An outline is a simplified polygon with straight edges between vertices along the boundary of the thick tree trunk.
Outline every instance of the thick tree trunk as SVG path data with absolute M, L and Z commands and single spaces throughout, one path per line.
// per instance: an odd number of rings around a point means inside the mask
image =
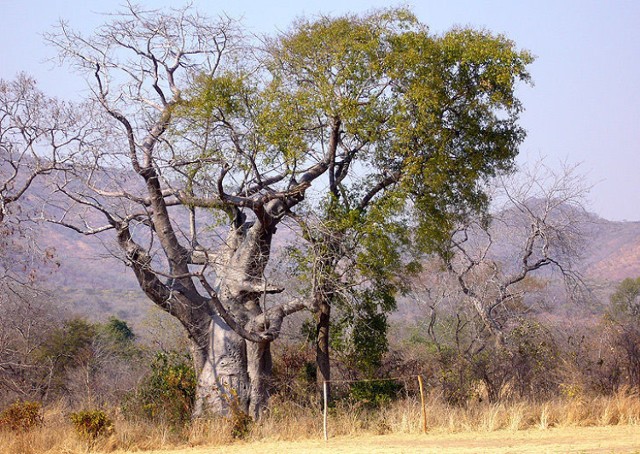
M 210 334 L 205 345 L 197 346 L 200 358 L 200 368 L 197 372 L 198 380 L 194 416 L 199 417 L 211 414 L 227 415 L 235 411 L 245 412 L 255 419 L 259 418 L 268 402 L 268 384 L 272 368 L 270 349 L 268 343 L 263 344 L 247 341 L 234 331 L 219 317 L 215 315 L 210 324 Z
M 269 389 L 271 382 L 273 366 L 270 346 L 270 342 L 258 343 L 246 341 L 247 350 L 247 367 L 250 384 L 248 408 L 248 414 L 256 420 L 260 418 L 267 406 L 269 398 Z
M 247 367 L 247 357 L 245 341 L 242 337 L 229 328 L 225 322 L 217 316 L 214 316 L 210 323 L 209 334 L 205 340 L 207 344 L 198 346 L 202 360 L 202 368 L 197 372 L 198 382 L 196 393 L 196 403 L 194 411 L 194 416 L 204 416 L 208 414 L 228 414 L 232 405 L 248 413 L 249 403 L 250 382 Z
M 273 368 L 269 341 L 256 342 L 245 339 L 216 314 L 209 323 L 209 333 L 200 347 L 203 357 L 203 366 L 199 374 L 195 415 L 202 415 L 208 413 L 225 414 L 241 410 L 257 420 L 268 403 L 268 386 Z M 224 309 L 239 325 L 244 326 L 263 313 L 259 301 L 268 287 L 264 279 L 264 272 L 269 256 L 272 232 L 257 221 L 232 230 L 226 244 L 228 248 L 225 253 L 219 255 L 215 265 L 217 294 Z
M 226 323 L 209 305 L 206 298 L 196 291 L 189 279 L 172 279 L 166 284 L 149 268 L 150 256 L 132 240 L 128 227 L 124 226 L 119 230 L 119 242 L 129 257 L 141 287 L 152 301 L 180 320 L 191 338 L 195 369 L 198 379 L 194 416 L 204 416 L 208 414 L 228 415 L 232 411 L 242 411 L 257 419 L 266 406 L 268 399 L 268 387 L 272 366 L 269 342 L 256 342 L 248 341 Z M 232 250 L 216 271 L 218 292 L 214 297 L 219 297 L 227 311 L 241 326 L 258 316 L 263 312 L 257 302 L 259 294 L 254 288 L 253 276 L 257 275 L 255 267 L 262 276 L 267 257 L 263 253 L 262 262 L 246 251 L 252 244 L 245 244 L 239 261 Z M 255 236 L 249 236 L 248 242 L 256 242 Z

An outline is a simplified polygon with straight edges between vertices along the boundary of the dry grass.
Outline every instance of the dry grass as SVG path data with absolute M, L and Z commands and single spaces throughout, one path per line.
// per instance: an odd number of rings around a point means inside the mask
M 311 439 L 296 441 L 272 441 L 266 440 L 236 443 L 231 445 L 184 448 L 168 451 L 154 451 L 149 454 L 292 454 L 369 454 L 373 452 L 377 454 L 475 454 L 479 452 L 486 454 L 510 454 L 519 453 L 540 454 L 573 452 L 586 453 L 640 453 L 639 426 L 620 425 L 603 427 L 580 427 L 552 428 L 548 430 L 531 429 L 512 432 L 503 430 L 484 433 L 477 432 L 413 434 L 396 433 L 379 436 L 364 433 L 357 436 L 332 437 L 326 443 L 321 439 Z M 123 451 L 117 454 L 127 454 Z
M 450 406 L 435 397 L 427 402 L 427 425 L 430 433 L 450 434 L 464 432 L 492 433 L 499 430 L 513 432 L 535 428 L 541 429 L 589 426 L 640 425 L 640 398 L 636 395 L 621 393 L 612 397 L 561 399 L 539 403 L 521 402 L 491 404 L 480 402 L 473 403 L 464 408 Z M 0 432 L 0 454 L 29 454 L 54 453 L 69 454 L 97 452 L 158 450 L 192 446 L 213 446 L 233 443 L 231 423 L 223 418 L 195 422 L 186 428 L 178 430 L 162 425 L 126 421 L 116 411 L 112 415 L 116 422 L 114 435 L 91 442 L 80 438 L 74 432 L 68 418 L 68 410 L 60 405 L 47 408 L 44 426 L 26 433 Z M 422 429 L 420 403 L 410 399 L 397 402 L 377 411 L 370 411 L 361 406 L 338 405 L 330 410 L 329 429 L 331 437 L 370 434 L 419 434 Z M 322 438 L 322 421 L 320 408 L 307 408 L 273 399 L 270 410 L 262 421 L 250 428 L 246 441 L 291 441 Z

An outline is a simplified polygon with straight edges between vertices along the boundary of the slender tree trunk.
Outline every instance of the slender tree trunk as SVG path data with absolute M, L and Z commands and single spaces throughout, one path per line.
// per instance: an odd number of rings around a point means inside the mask
M 331 307 L 329 302 L 320 298 L 319 306 L 319 317 L 317 323 L 316 354 L 317 376 L 317 382 L 320 395 L 323 393 L 323 382 L 331 380 L 331 369 L 329 352 L 330 318 Z M 331 395 L 331 388 L 329 383 L 328 390 L 329 398 Z
M 331 376 L 330 343 L 331 306 L 335 293 L 335 287 L 334 274 L 337 261 L 334 253 L 339 249 L 340 236 L 336 234 L 326 236 L 316 243 L 320 245 L 320 254 L 317 263 L 314 300 L 317 318 L 316 327 L 316 365 L 317 387 L 320 398 L 323 398 L 324 391 L 323 387 L 325 381 L 329 382 L 327 386 L 328 399 L 331 400 L 331 388 L 330 384 Z

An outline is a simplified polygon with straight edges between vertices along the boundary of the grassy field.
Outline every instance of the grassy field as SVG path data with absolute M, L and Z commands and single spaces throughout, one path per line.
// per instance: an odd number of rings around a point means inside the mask
M 376 453 L 380 454 L 403 453 L 564 453 L 572 452 L 583 453 L 640 453 L 640 426 L 625 425 L 625 426 L 591 427 L 579 427 L 523 430 L 515 432 L 503 430 L 483 433 L 477 432 L 414 434 L 369 435 L 331 438 L 327 443 L 321 440 L 287 441 L 274 441 L 270 440 L 248 443 L 239 443 L 223 446 L 151 451 L 145 454 L 238 454 L 242 453 L 261 454 L 300 454 L 304 453 L 315 454 L 325 453 L 340 454 Z
M 329 441 L 325 443 L 322 436 L 322 414 L 319 409 L 300 407 L 274 399 L 270 410 L 259 423 L 246 426 L 241 440 L 235 439 L 233 418 L 215 418 L 195 421 L 181 429 L 155 422 L 125 420 L 116 408 L 109 412 L 114 422 L 114 432 L 91 440 L 77 434 L 69 419 L 70 410 L 62 404 L 45 409 L 43 424 L 30 431 L 18 433 L 0 429 L 0 454 L 75 454 L 98 453 L 201 454 L 362 453 L 563 453 L 567 452 L 640 453 L 640 399 L 636 394 L 620 393 L 614 396 L 573 399 L 560 399 L 543 402 L 470 403 L 465 407 L 454 407 L 436 399 L 427 404 L 427 434 L 422 434 L 421 407 L 415 399 L 396 401 L 371 413 L 358 406 L 336 406 L 329 414 Z

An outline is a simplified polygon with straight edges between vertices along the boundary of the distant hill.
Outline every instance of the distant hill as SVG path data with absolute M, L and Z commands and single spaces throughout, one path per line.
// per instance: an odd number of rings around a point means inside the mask
M 617 222 L 604 219 L 595 214 L 574 207 L 570 205 L 562 205 L 550 215 L 557 217 L 552 223 L 564 226 L 570 224 L 573 220 L 577 220 L 577 227 L 573 232 L 574 247 L 578 255 L 575 260 L 574 266 L 576 271 L 585 278 L 599 283 L 608 283 L 617 282 L 628 277 L 640 277 L 640 222 Z M 517 211 L 502 213 L 501 218 L 507 222 L 497 223 L 492 235 L 494 239 L 494 254 L 499 261 L 504 261 L 513 256 L 515 251 L 517 257 L 523 242 L 515 230 L 511 230 L 509 226 L 522 224 Z M 531 207 L 543 201 L 530 200 Z
M 84 236 L 64 227 L 51 224 L 42 224 L 34 228 L 36 238 L 41 247 L 53 247 L 61 267 L 47 278 L 47 285 L 61 297 L 60 303 L 74 311 L 96 319 L 102 319 L 113 314 L 129 320 L 141 320 L 151 309 L 152 305 L 139 288 L 132 272 L 116 257 L 119 253 L 111 231 L 97 236 Z M 640 277 L 640 222 L 616 222 L 605 220 L 592 213 L 583 213 L 586 222 L 583 256 L 578 266 L 580 273 L 590 281 L 606 286 L 628 277 Z M 284 225 L 278 231 L 274 239 L 274 247 L 277 251 L 293 240 L 295 234 Z M 35 196 L 26 200 L 24 211 L 36 210 L 39 202 Z M 499 255 L 509 256 L 508 245 Z M 36 191 L 45 191 L 43 186 Z
M 619 281 L 627 278 L 640 276 L 640 222 L 615 222 L 596 217 L 593 223 L 583 261 L 584 275 L 598 281 Z

